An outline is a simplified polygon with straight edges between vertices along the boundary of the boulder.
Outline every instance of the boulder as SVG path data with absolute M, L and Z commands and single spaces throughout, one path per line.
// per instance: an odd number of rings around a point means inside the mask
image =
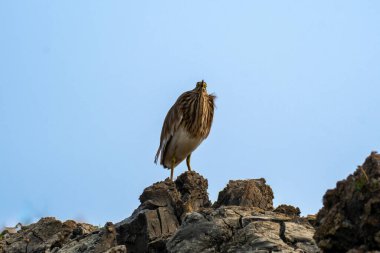
M 238 180 L 230 180 L 227 186 L 219 193 L 218 198 L 213 207 L 228 206 L 232 205 L 236 206 L 257 207 L 266 210 L 273 210 L 273 192 L 270 186 L 266 184 L 265 179 L 261 178 L 260 179 Z
M 146 188 L 140 197 L 140 206 L 133 212 L 132 216 L 116 225 L 118 233 L 118 244 L 123 244 L 127 246 L 128 252 L 161 252 L 165 251 L 167 240 L 177 229 L 181 223 L 184 216 L 187 212 L 192 212 L 211 205 L 207 192 L 208 184 L 207 180 L 195 172 L 185 172 L 177 178 L 175 182 L 168 180 L 156 183 L 151 186 Z
M 374 152 L 365 160 L 363 165 L 358 167 L 356 171 L 344 180 L 338 182 L 335 189 L 328 190 L 323 198 L 323 208 L 318 212 L 316 223 L 317 229 L 314 237 L 317 242 L 319 247 L 326 253 L 333 252 L 346 252 L 351 249 L 351 252 L 362 252 L 380 250 L 380 155 Z
M 289 205 L 281 204 L 283 205 L 279 205 L 274 211 L 274 212 L 281 213 L 292 216 L 300 217 L 300 213 L 301 213 L 300 209 L 297 207 L 296 207 Z
M 181 196 L 181 203 L 180 208 L 178 211 L 178 216 L 181 217 L 185 214 L 194 211 L 196 211 L 202 208 L 211 206 L 211 203 L 208 197 L 208 181 L 197 173 L 193 172 L 187 172 L 180 175 L 175 181 L 176 187 L 179 192 Z

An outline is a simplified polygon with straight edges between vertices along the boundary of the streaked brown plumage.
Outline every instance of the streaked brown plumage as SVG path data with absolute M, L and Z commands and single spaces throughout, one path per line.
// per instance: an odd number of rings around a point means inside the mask
M 164 121 L 161 133 L 160 144 L 155 159 L 156 164 L 160 155 L 160 164 L 167 168 L 171 169 L 171 174 L 170 178 L 172 181 L 174 168 L 186 158 L 188 170 L 191 171 L 190 160 L 191 154 L 200 144 L 203 140 L 207 138 L 210 132 L 213 120 L 214 112 L 214 102 L 215 96 L 208 94 L 206 89 L 207 85 L 203 80 L 201 82 L 197 82 L 196 87 L 192 90 L 183 93 L 177 100 L 168 112 Z

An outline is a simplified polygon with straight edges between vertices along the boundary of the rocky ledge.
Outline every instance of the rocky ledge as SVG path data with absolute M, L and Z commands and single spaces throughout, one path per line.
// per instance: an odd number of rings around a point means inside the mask
M 380 176 L 380 156 L 374 152 L 355 173 L 337 184 L 337 188 L 326 192 L 324 199 L 324 206 L 317 216 L 300 217 L 300 209 L 285 204 L 273 209 L 273 192 L 263 179 L 239 180 L 231 180 L 219 194 L 217 201 L 213 205 L 209 200 L 207 191 L 208 183 L 206 179 L 194 172 L 181 174 L 174 183 L 168 180 L 156 183 L 146 188 L 140 197 L 140 205 L 129 218 L 115 224 L 108 222 L 101 228 L 73 221 L 62 222 L 52 218 L 44 218 L 34 224 L 23 226 L 17 231 L 13 229 L 3 231 L 0 238 L 0 253 L 81 252 L 135 253 L 142 252 L 256 252 L 264 253 L 277 252 L 375 252 L 380 249 L 380 204 L 379 180 Z

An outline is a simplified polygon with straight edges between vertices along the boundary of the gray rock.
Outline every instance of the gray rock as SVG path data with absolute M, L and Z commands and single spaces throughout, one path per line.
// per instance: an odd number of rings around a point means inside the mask
M 167 252 L 220 252 L 224 253 L 233 252 L 320 252 L 313 239 L 314 229 L 311 225 L 296 218 L 251 207 L 227 206 L 223 206 L 216 209 L 204 209 L 200 211 L 191 213 L 186 216 L 183 223 L 167 243 Z
M 127 249 L 125 245 L 118 245 L 120 246 L 116 246 L 106 251 L 105 253 L 127 253 Z
M 298 249 L 302 250 L 304 252 L 318 252 L 319 250 L 313 238 L 315 232 L 313 226 L 309 224 L 304 222 L 300 223 L 292 222 L 285 222 L 284 221 L 282 230 L 283 229 L 282 233 L 284 240 L 285 241 L 289 244 Z
M 312 226 L 308 226 L 304 224 L 300 224 L 293 222 L 284 222 L 284 236 L 287 240 L 288 241 L 292 243 L 301 242 L 305 242 L 312 241 L 313 239 L 314 233 L 314 229 L 313 231 Z

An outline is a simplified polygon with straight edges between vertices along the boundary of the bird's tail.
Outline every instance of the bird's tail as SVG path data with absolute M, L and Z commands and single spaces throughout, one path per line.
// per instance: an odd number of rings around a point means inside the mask
M 162 147 L 159 147 L 155 156 L 154 162 L 156 165 L 160 154 L 161 148 Z

